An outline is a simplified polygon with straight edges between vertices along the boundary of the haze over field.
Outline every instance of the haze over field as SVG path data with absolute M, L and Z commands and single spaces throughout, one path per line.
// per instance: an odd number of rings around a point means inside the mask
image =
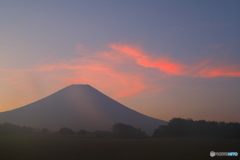
M 236 0 L 203 0 L 199 1 L 185 0 L 161 0 L 157 1 L 141 0 L 130 0 L 126 1 L 114 0 L 81 0 L 58 0 L 24 1 L 12 0 L 12 1 L 0 1 L 0 112 L 15 109 L 36 101 L 72 84 L 88 84 L 132 109 L 149 116 L 167 121 L 174 117 L 188 118 L 221 121 L 235 121 L 240 122 L 240 31 L 240 1 Z

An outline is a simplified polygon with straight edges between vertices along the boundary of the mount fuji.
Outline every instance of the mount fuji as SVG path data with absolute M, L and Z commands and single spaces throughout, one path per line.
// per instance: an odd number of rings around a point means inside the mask
M 167 124 L 167 122 L 162 120 L 157 119 L 144 115 L 125 106 L 105 95 L 99 91 L 89 85 L 70 85 L 38 101 L 16 109 L 0 113 L 0 123 L 6 123 L 6 122 L 19 125 L 32 127 L 39 128 L 46 128 L 51 130 L 56 131 L 63 127 L 68 127 L 76 131 L 83 129 L 90 131 L 101 130 L 111 130 L 111 126 L 116 123 L 122 123 L 133 126 L 137 128 L 140 128 L 150 135 L 161 125 Z

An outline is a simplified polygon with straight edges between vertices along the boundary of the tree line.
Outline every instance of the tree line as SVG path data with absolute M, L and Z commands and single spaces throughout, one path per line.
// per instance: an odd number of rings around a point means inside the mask
M 240 123 L 234 122 L 228 122 L 230 123 L 213 121 L 197 120 L 195 121 L 191 119 L 174 118 L 169 121 L 168 125 L 161 125 L 156 129 L 151 137 L 153 138 L 170 137 L 183 137 L 181 136 L 190 137 L 208 137 L 229 138 L 240 138 Z M 139 138 L 150 138 L 145 132 L 139 128 L 138 129 L 131 125 L 121 124 L 123 123 L 117 123 L 112 126 L 111 131 L 107 131 L 97 130 L 93 132 L 87 131 L 82 129 L 75 133 L 72 129 L 65 127 L 61 128 L 59 131 L 52 133 L 46 128 L 40 129 L 42 130 L 29 127 L 16 125 L 8 123 L 3 123 L 5 124 L 0 124 L 0 135 L 26 133 L 44 133 L 67 136 L 72 135 L 83 137 L 109 138 L 118 138 L 125 139 L 132 138 L 130 139 Z
M 172 119 L 171 119 L 167 125 L 165 125 L 159 126 L 159 128 L 155 130 L 154 134 L 151 136 L 154 138 L 164 137 L 171 136 L 184 136 L 205 137 L 209 137 L 230 138 L 240 138 L 240 123 L 234 122 L 225 123 L 227 122 L 206 121 L 204 120 L 197 120 L 195 121 L 191 119 L 174 118 Z
M 24 126 L 22 127 L 18 125 L 10 124 L 12 123 L 3 123 L 5 124 L 0 124 L 0 135 L 8 134 L 12 134 L 27 133 L 32 133 L 33 129 L 34 130 L 33 128 Z
M 132 126 L 133 125 L 128 125 L 120 123 L 117 123 L 112 126 L 112 131 L 105 131 L 97 130 L 94 132 L 89 132 L 83 129 L 79 130 L 79 132 L 75 133 L 74 131 L 69 128 L 64 127 L 60 129 L 58 133 L 64 135 L 75 135 L 73 134 L 79 135 L 83 137 L 87 136 L 88 135 L 93 135 L 97 138 L 120 138 L 124 139 L 133 138 L 148 138 L 148 137 L 145 132 L 146 131 L 142 131 L 139 127 L 138 129 Z
M 125 139 L 130 138 L 146 138 L 148 137 L 145 132 L 140 129 L 141 128 L 138 129 L 130 125 L 123 124 L 121 123 L 117 123 L 112 126 L 112 131 L 107 131 L 97 130 L 93 132 L 85 131 L 87 130 L 82 129 L 77 132 L 75 132 L 71 129 L 66 127 L 61 128 L 59 131 L 52 133 L 46 128 L 44 128 L 41 130 L 29 127 L 23 126 L 24 127 L 21 126 L 9 123 L 3 123 L 5 124 L 0 124 L 0 135 L 18 134 L 33 133 L 40 133 L 47 134 L 45 133 L 51 134 L 68 136 L 71 135 L 77 135 L 82 137 L 86 137 L 107 138 L 121 138 Z

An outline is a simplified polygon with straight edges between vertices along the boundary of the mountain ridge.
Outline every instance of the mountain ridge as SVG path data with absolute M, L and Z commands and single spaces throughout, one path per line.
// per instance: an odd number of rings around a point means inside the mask
M 147 134 L 151 134 L 161 125 L 168 124 L 165 121 L 150 117 L 138 112 L 131 109 L 125 106 L 111 98 L 89 85 L 73 84 L 62 89 L 46 97 L 34 102 L 19 108 L 4 112 L 0 112 L 0 123 L 4 123 L 7 122 L 15 124 L 28 126 L 32 127 L 43 128 L 47 128 L 54 131 L 58 130 L 62 127 L 68 127 L 74 130 L 78 130 L 82 129 L 89 130 L 110 130 L 112 125 L 116 123 L 121 123 L 128 124 L 146 131 Z

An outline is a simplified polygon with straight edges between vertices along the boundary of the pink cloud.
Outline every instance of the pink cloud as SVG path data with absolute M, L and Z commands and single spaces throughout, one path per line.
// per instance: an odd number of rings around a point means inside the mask
M 159 70 L 171 75 L 183 75 L 184 73 L 184 68 L 188 67 L 186 66 L 174 61 L 170 60 L 166 58 L 159 58 L 155 59 L 143 53 L 141 49 L 139 48 L 133 47 L 127 46 L 129 45 L 124 45 L 110 44 L 110 46 L 111 48 L 126 54 L 128 55 L 136 61 L 136 63 L 144 67 L 151 68 L 156 68 Z
M 146 86 L 141 78 L 133 73 L 124 73 L 115 69 L 115 67 L 110 64 L 106 63 L 103 59 L 99 61 L 99 55 L 95 55 L 98 57 L 98 60 L 93 60 L 89 58 L 82 58 L 63 61 L 58 63 L 48 64 L 39 64 L 30 68 L 26 69 L 9 69 L 11 70 L 1 69 L 0 71 L 6 76 L 1 80 L 9 84 L 15 85 L 25 90 L 31 91 L 39 89 L 39 82 L 40 82 L 46 85 L 52 85 L 65 86 L 73 84 L 89 84 L 94 86 L 100 90 L 107 91 L 105 92 L 111 94 L 112 97 L 117 98 L 129 96 L 135 94 L 144 90 Z
M 240 69 L 236 66 L 224 66 L 222 67 L 207 67 L 201 70 L 197 73 L 197 76 L 202 77 L 206 77 L 204 78 L 211 77 L 217 77 L 221 76 L 228 77 L 240 77 Z
M 174 75 L 178 76 L 197 77 L 209 78 L 222 76 L 229 77 L 240 77 L 240 67 L 236 65 L 220 65 L 214 62 L 213 57 L 194 65 L 184 64 L 176 61 L 171 58 L 161 57 L 154 57 L 146 53 L 139 47 L 134 47 L 130 45 L 110 44 L 109 46 L 109 50 L 105 51 L 100 51 L 96 53 L 91 53 L 91 55 L 81 54 L 81 57 L 76 59 L 61 60 L 50 63 L 48 57 L 48 64 L 42 60 L 34 66 L 24 69 L 8 69 L 0 68 L 1 76 L 2 74 L 1 80 L 6 83 L 13 85 L 25 90 L 34 91 L 44 88 L 51 91 L 73 84 L 89 84 L 106 93 L 115 98 L 126 97 L 138 94 L 144 91 L 144 93 L 155 93 L 167 89 L 163 86 L 159 85 L 155 86 L 156 85 L 150 82 L 159 79 L 159 75 L 165 75 L 165 77 Z M 150 78 L 148 68 L 153 68 L 151 76 Z M 78 51 L 82 49 L 82 44 L 75 48 Z
M 158 70 L 163 72 L 169 75 L 175 75 L 193 77 L 205 77 L 203 78 L 212 77 L 217 77 L 221 76 L 232 77 L 239 77 L 240 75 L 240 67 L 236 65 L 217 66 L 213 67 L 211 63 L 214 62 L 214 58 L 209 58 L 195 65 L 182 64 L 173 60 L 169 58 L 154 58 L 146 54 L 138 47 L 133 47 L 128 45 L 114 44 L 110 44 L 110 48 L 111 48 L 127 55 L 133 59 L 134 59 L 137 64 L 143 67 L 150 68 L 157 68 Z M 222 46 L 222 44 L 216 44 L 218 45 L 209 46 L 210 48 L 214 48 L 214 49 L 223 47 Z

